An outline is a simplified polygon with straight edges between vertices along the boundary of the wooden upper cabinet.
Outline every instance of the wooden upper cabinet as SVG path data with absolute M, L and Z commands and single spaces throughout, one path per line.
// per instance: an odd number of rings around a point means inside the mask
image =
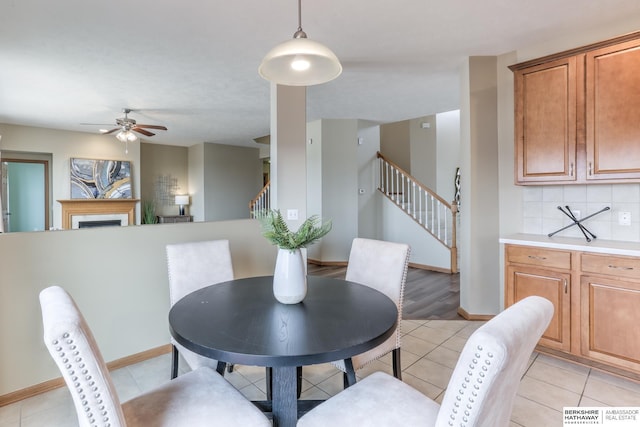
M 515 76 L 515 94 L 516 98 L 515 113 L 516 144 L 515 148 L 516 164 L 516 182 L 563 181 L 575 181 L 576 153 L 576 90 L 577 82 L 575 57 L 570 57 L 516 71 Z
M 587 180 L 640 178 L 640 39 L 595 50 L 586 54 L 586 130 Z
M 587 46 L 509 66 L 514 73 L 515 95 L 515 184 L 583 184 L 591 182 L 640 182 L 640 31 Z

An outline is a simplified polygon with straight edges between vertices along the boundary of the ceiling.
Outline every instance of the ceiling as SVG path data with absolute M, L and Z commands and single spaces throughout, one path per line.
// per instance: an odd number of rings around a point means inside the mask
M 166 125 L 169 131 L 161 131 L 148 142 L 189 146 L 203 141 L 254 146 L 252 139 L 269 133 L 270 84 L 258 76 L 257 68 L 263 56 L 275 45 L 292 37 L 297 27 L 297 2 L 293 0 L 206 0 L 110 0 L 3 0 L 0 6 L 0 122 L 94 133 L 107 126 L 88 126 L 81 123 L 112 124 L 125 107 L 135 111 L 129 115 L 140 123 Z M 342 61 L 344 72 L 336 81 L 307 88 L 307 119 L 332 118 L 357 118 L 385 123 L 418 117 L 459 108 L 459 66 L 467 56 L 501 54 L 612 23 L 640 18 L 640 0 L 453 0 L 443 1 L 405 0 L 304 0 L 302 4 L 302 26 L 310 38 L 328 45 Z

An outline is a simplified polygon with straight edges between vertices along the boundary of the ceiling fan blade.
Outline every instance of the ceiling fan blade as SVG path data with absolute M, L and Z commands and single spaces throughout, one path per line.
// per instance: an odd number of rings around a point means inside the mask
M 155 135 L 154 133 L 147 131 L 136 126 L 131 129 L 132 131 L 140 133 L 147 136 L 151 136 Z
M 141 128 L 147 128 L 152 129 L 165 130 L 166 132 L 167 128 L 165 126 L 155 125 L 136 124 L 136 126 L 134 127 Z
M 115 124 L 113 123 L 80 123 L 80 125 L 87 126 L 112 126 Z
M 116 131 L 121 130 L 121 128 L 117 127 L 105 132 L 101 132 L 101 134 L 105 135 L 110 134 Z

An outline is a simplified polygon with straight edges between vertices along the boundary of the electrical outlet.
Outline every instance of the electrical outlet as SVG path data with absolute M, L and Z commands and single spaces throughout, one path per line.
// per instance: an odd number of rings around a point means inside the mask
M 618 213 L 618 219 L 619 225 L 624 226 L 630 226 L 631 224 L 631 212 L 622 212 L 622 211 Z
M 298 220 L 298 210 L 296 209 L 288 209 L 287 212 L 287 220 Z

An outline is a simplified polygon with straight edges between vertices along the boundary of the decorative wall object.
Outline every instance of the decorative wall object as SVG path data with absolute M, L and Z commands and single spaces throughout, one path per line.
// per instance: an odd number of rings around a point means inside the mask
M 157 205 L 162 206 L 173 206 L 175 201 L 175 195 L 177 191 L 180 187 L 178 185 L 178 179 L 171 175 L 161 175 L 157 177 L 155 184 L 155 201 Z
M 71 199 L 132 199 L 131 180 L 131 166 L 129 161 L 105 160 L 71 158 L 70 165 Z
M 454 181 L 455 192 L 454 199 L 458 207 L 458 211 L 460 208 L 460 198 L 461 184 L 460 182 L 461 178 L 460 169 L 459 166 L 456 170 Z

